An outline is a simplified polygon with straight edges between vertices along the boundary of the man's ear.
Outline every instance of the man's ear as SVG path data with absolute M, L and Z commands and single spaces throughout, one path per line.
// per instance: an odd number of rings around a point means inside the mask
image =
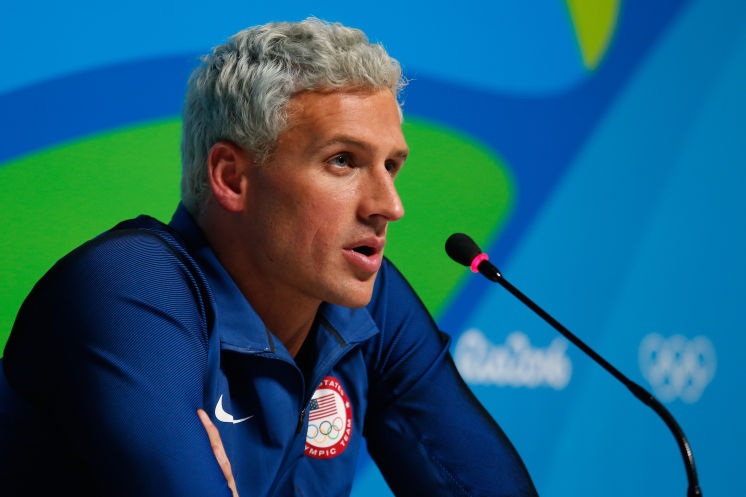
M 215 199 L 219 205 L 230 212 L 240 212 L 245 204 L 246 184 L 247 178 L 245 173 L 252 164 L 252 158 L 248 153 L 233 143 L 223 141 L 215 144 L 210 149 L 207 162 L 209 182 Z

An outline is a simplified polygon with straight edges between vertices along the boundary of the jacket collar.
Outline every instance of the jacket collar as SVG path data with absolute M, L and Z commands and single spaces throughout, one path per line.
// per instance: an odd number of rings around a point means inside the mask
M 206 277 L 211 291 L 215 309 L 215 322 L 214 329 L 219 331 L 221 347 L 250 353 L 274 353 L 285 356 L 290 356 L 282 344 L 266 327 L 261 319 L 241 292 L 210 247 L 203 233 L 184 206 L 180 202 L 169 225 L 182 236 L 191 254 Z M 319 310 L 321 327 L 328 333 L 330 339 L 336 340 L 341 348 L 361 342 L 377 334 L 379 330 L 366 308 L 353 309 L 323 302 Z

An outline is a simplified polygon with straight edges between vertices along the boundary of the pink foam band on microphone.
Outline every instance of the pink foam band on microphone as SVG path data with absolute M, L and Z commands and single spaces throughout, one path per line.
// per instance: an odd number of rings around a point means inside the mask
M 471 263 L 471 271 L 475 273 L 479 272 L 478 271 L 478 267 L 481 262 L 485 260 L 488 260 L 488 255 L 485 253 L 481 253 L 474 258 Z

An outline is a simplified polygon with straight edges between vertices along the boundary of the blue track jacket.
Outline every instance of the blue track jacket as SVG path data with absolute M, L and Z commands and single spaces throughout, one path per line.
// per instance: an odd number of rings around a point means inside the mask
M 38 282 L 20 310 L 2 359 L 4 378 L 0 378 L 0 495 L 231 496 L 196 410 L 205 408 L 219 429 L 241 496 L 345 496 L 350 492 L 362 438 L 396 496 L 515 496 L 536 495 L 529 476 L 510 442 L 460 379 L 448 352 L 448 343 L 405 280 L 387 260 L 382 265 L 369 306 L 357 310 L 322 303 L 312 332 L 295 359 L 268 330 L 226 272 L 183 206 L 179 206 L 169 227 L 146 216 L 124 222 L 65 256 Z

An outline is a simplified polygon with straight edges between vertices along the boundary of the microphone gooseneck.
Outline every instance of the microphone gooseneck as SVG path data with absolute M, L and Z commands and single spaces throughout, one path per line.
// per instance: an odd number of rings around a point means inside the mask
M 672 415 L 655 397 L 642 387 L 629 379 L 545 311 L 506 280 L 497 268 L 488 261 L 488 257 L 480 250 L 478 246 L 469 236 L 462 233 L 455 233 L 448 238 L 445 245 L 446 252 L 454 261 L 471 268 L 473 272 L 479 272 L 490 280 L 500 284 L 570 341 L 621 382 L 640 400 L 656 412 L 664 421 L 675 437 L 684 461 L 689 485 L 686 497 L 701 497 L 702 493 L 699 485 L 691 447 L 682 430 Z

